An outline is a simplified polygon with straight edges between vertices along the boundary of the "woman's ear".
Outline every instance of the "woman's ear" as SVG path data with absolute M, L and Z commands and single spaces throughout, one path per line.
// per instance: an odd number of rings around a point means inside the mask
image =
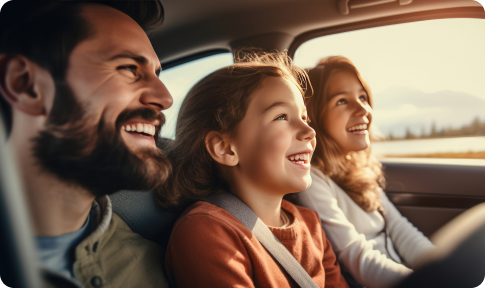
M 45 75 L 38 74 L 50 74 L 45 70 L 41 68 L 25 57 L 20 55 L 8 56 L 4 54 L 0 56 L 0 91 L 6 101 L 15 108 L 27 114 L 34 116 L 45 115 L 46 111 L 45 106 L 46 80 L 53 83 L 52 79 L 46 79 Z
M 209 153 L 214 160 L 219 163 L 228 166 L 236 166 L 239 162 L 237 154 L 234 150 L 230 142 L 230 138 L 227 136 L 215 131 L 210 131 L 206 136 L 205 140 L 206 144 L 206 148 Z

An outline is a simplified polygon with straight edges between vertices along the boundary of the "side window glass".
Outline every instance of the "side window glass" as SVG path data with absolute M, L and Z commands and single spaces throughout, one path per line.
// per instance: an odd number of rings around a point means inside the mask
M 161 72 L 160 77 L 159 77 L 165 85 L 173 98 L 173 105 L 168 109 L 163 111 L 166 119 L 166 122 L 162 129 L 161 137 L 173 139 L 175 138 L 175 130 L 177 117 L 182 103 L 189 90 L 200 80 L 207 75 L 219 69 L 234 64 L 232 53 L 228 52 L 228 53 L 219 54 L 196 60 Z
M 485 19 L 465 19 L 455 18 L 415 22 L 367 29 L 316 38 L 301 45 L 295 55 L 295 64 L 303 68 L 312 68 L 324 57 L 336 55 L 345 56 L 351 60 L 369 84 L 373 97 L 373 122 L 372 127 L 373 143 L 372 150 L 375 155 L 381 157 L 468 158 L 485 158 L 485 38 L 483 34 L 485 30 Z

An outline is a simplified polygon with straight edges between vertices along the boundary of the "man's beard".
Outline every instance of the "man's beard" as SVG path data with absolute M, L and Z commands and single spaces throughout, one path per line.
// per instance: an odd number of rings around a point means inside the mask
M 77 102 L 69 86 L 64 81 L 56 83 L 56 90 L 55 101 L 47 122 L 47 128 L 34 138 L 33 152 L 42 168 L 56 175 L 61 179 L 69 183 L 82 186 L 96 196 L 107 195 L 122 190 L 152 190 L 162 184 L 168 176 L 171 170 L 170 164 L 159 148 L 141 148 L 133 153 L 126 145 L 121 136 L 121 124 L 137 116 L 149 121 L 159 120 L 160 124 L 157 128 L 155 135 L 155 143 L 160 141 L 159 131 L 164 122 L 163 113 L 147 108 L 123 111 L 118 117 L 114 128 L 110 127 L 102 120 L 96 125 L 89 124 L 89 114 Z

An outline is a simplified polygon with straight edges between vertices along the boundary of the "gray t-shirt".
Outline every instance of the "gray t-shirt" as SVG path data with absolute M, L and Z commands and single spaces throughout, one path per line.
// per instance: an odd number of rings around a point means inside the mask
M 75 248 L 82 240 L 88 236 L 90 231 L 89 226 L 90 217 L 88 217 L 83 227 L 76 231 L 71 233 L 58 236 L 39 236 L 35 238 L 37 244 L 38 254 L 44 268 L 63 275 L 70 278 L 75 278 L 74 272 L 75 252 Z

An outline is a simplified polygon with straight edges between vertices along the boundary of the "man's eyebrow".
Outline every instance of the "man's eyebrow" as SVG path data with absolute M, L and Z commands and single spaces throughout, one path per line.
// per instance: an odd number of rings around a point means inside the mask
M 131 59 L 137 62 L 138 63 L 143 65 L 148 63 L 148 59 L 147 58 L 143 56 L 130 53 L 120 53 L 122 54 L 117 54 L 108 59 L 111 61 L 122 58 L 126 58 Z
M 141 55 L 133 54 L 135 53 L 131 53 L 127 52 L 129 53 L 123 53 L 117 54 L 108 59 L 110 60 L 108 61 L 113 61 L 113 60 L 125 58 L 134 60 L 136 62 L 141 65 L 145 65 L 149 62 L 147 58 Z M 155 74 L 156 72 L 157 76 L 159 75 L 162 70 L 162 68 L 160 64 L 156 69 Z
M 281 106 L 286 106 L 290 105 L 286 102 L 276 102 L 272 104 L 263 110 L 263 113 L 265 113 L 270 110 L 276 107 Z

